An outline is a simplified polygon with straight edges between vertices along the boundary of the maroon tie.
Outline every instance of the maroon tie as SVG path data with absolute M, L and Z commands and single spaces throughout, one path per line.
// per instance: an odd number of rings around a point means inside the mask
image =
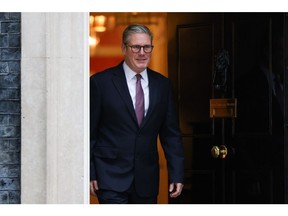
M 144 116 L 144 95 L 143 90 L 141 84 L 141 80 L 142 76 L 139 74 L 137 74 L 136 77 L 137 78 L 136 85 L 136 97 L 135 110 L 138 122 L 139 127 L 140 126 Z

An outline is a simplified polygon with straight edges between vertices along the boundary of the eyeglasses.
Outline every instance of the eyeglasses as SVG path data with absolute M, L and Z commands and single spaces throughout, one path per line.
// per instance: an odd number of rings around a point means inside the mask
M 154 46 L 152 45 L 146 45 L 142 46 L 138 45 L 125 45 L 129 47 L 130 47 L 132 52 L 135 53 L 141 52 L 140 51 L 142 47 L 144 51 L 146 53 L 151 53 L 153 49 Z

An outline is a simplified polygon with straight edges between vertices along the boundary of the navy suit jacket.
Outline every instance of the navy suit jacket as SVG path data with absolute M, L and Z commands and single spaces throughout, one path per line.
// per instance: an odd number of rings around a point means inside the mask
M 127 190 L 131 185 L 134 179 L 136 191 L 142 196 L 157 196 L 159 189 L 159 159 L 157 145 L 157 139 L 159 134 L 160 141 L 165 153 L 168 169 L 169 182 L 183 183 L 184 169 L 184 163 L 183 148 L 176 114 L 172 97 L 172 90 L 170 80 L 153 70 L 147 69 L 149 84 L 149 107 L 146 115 L 139 128 L 131 97 L 128 88 L 122 62 L 117 66 L 95 74 L 90 79 L 90 168 L 90 180 L 97 180 L 99 188 L 121 192 Z

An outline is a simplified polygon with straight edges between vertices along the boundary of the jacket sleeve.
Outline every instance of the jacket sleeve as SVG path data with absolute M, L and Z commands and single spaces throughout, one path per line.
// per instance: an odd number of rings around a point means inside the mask
M 101 97 L 98 84 L 94 76 L 93 75 L 90 79 L 90 180 L 97 180 L 96 172 L 96 168 L 94 158 L 94 149 L 95 145 L 97 142 L 98 131 L 98 127 L 101 110 Z
M 180 131 L 179 127 L 178 118 L 176 113 L 172 90 L 172 85 L 169 80 L 168 99 L 167 110 L 165 119 L 161 127 L 159 135 L 160 141 L 164 151 L 166 160 L 167 161 L 168 171 L 169 182 L 180 183 L 184 183 L 184 156 L 182 140 Z

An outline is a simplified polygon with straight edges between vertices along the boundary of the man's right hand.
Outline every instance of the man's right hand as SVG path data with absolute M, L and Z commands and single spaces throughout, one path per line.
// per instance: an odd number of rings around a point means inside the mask
M 97 180 L 92 180 L 94 181 L 90 181 L 90 194 L 94 196 L 98 196 L 96 194 L 97 189 L 98 191 L 99 189 L 98 185 Z

